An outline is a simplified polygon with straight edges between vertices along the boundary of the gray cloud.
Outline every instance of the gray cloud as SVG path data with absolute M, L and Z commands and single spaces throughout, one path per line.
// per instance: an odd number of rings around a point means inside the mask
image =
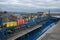
M 0 2 L 5 2 L 9 0 L 7 0 L 0 0 Z
M 60 8 L 60 4 L 59 6 L 60 2 L 60 0 L 0 0 L 0 7 L 1 9 L 0 10 L 21 10 L 19 9 L 26 10 L 34 10 L 42 8 Z

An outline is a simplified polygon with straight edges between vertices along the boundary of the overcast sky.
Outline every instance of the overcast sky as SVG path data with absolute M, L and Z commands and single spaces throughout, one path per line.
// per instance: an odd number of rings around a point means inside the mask
M 59 10 L 60 8 L 60 0 L 0 0 L 0 10 L 15 11 L 26 12 L 30 12 L 28 11 L 33 12 L 38 11 L 44 9 L 54 9 L 55 11 L 55 9 Z

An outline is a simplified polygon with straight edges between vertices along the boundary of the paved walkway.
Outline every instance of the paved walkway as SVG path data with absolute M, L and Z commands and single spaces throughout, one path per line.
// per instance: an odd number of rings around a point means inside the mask
M 51 32 L 46 34 L 42 39 L 38 39 L 41 40 L 60 40 L 60 20 L 56 25 L 54 31 Z M 52 28 L 52 30 L 53 30 L 53 29 Z

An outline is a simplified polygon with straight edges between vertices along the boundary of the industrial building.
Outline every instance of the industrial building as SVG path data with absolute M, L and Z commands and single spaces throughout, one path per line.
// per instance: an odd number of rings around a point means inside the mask
M 46 13 L 46 12 L 37 12 L 37 13 L 31 13 L 31 14 L 14 14 L 13 12 L 12 14 L 7 14 L 7 12 L 0 12 L 0 40 L 45 40 L 45 39 L 48 40 L 49 36 L 51 36 L 51 35 L 55 35 L 56 32 L 56 35 L 58 35 L 58 32 L 55 31 L 55 28 L 58 31 L 57 29 L 59 29 L 60 27 L 58 25 L 60 24 L 59 18 L 55 17 L 51 15 L 50 12 L 49 13 Z M 55 38 L 53 37 L 52 40 Z M 56 26 L 58 26 L 58 28 Z M 52 33 L 52 32 L 54 32 Z M 60 39 L 58 38 L 58 39 Z M 57 28 L 57 29 L 56 28 Z M 56 39 L 57 40 L 57 39 Z

